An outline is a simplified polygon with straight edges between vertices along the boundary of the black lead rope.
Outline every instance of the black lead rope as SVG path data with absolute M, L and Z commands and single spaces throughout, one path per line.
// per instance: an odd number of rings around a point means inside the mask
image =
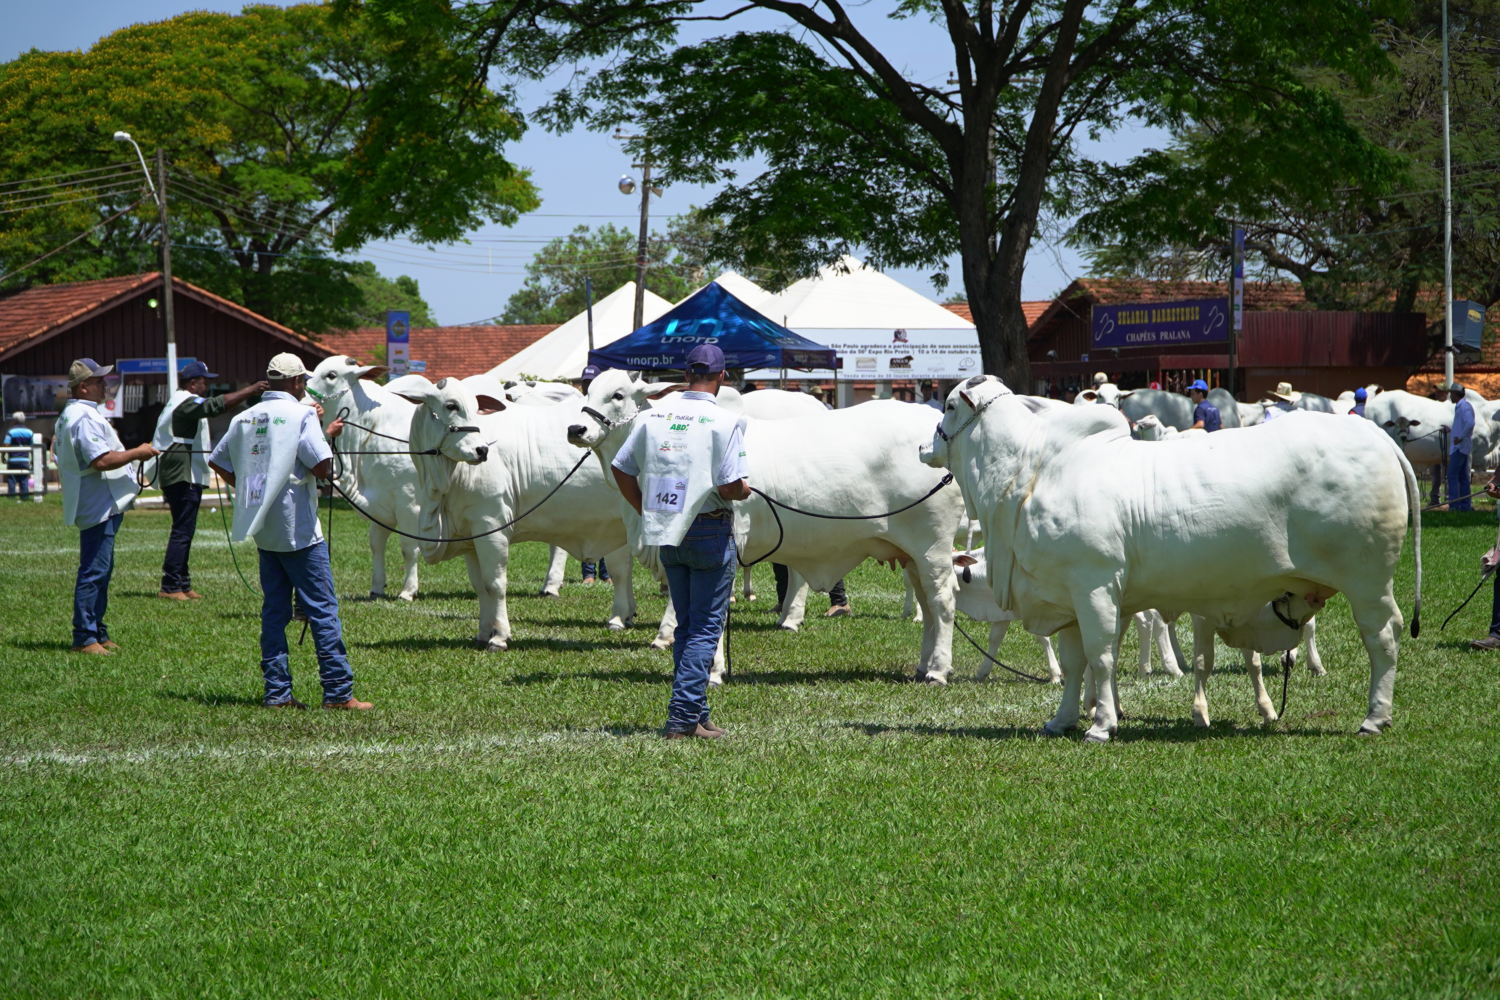
M 955 619 L 954 628 L 977 650 L 988 660 L 995 665 L 1023 679 L 1038 683 L 1049 684 L 1050 680 L 1035 675 L 1029 674 L 1007 665 L 990 655 L 986 649 L 978 644 L 963 628 Z
M 1288 694 L 1289 680 L 1293 667 L 1293 650 L 1286 650 L 1283 655 L 1283 680 L 1280 710 L 1278 712 L 1278 718 L 1284 718 Z
M 1471 592 L 1458 607 L 1454 609 L 1444 621 L 1439 631 L 1443 631 L 1451 620 L 1462 611 L 1473 598 L 1484 584 L 1495 571 L 1495 567 L 1491 567 L 1484 570 L 1479 581 Z
M 766 501 L 778 528 L 778 539 L 775 545 L 765 554 L 749 562 L 740 561 L 738 551 L 735 558 L 742 568 L 748 568 L 767 559 L 781 547 L 785 538 L 784 526 L 777 512 L 778 507 L 809 517 L 833 520 L 870 520 L 894 516 L 911 509 L 923 503 L 953 481 L 953 473 L 945 473 L 936 485 L 920 498 L 898 509 L 878 514 L 862 515 L 838 515 L 821 513 L 804 510 L 775 499 L 756 487 L 750 487 L 751 492 L 761 497 Z
M 1453 498 L 1421 508 L 1421 512 L 1430 512 L 1435 510 L 1439 507 L 1450 505 L 1452 503 L 1470 499 L 1474 497 L 1482 496 L 1486 495 L 1486 490 L 1482 489 L 1457 498 Z

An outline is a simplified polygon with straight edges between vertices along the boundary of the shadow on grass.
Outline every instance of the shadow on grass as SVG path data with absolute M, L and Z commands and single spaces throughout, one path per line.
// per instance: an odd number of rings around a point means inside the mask
M 49 652 L 66 653 L 71 649 L 71 643 L 67 641 L 32 639 L 14 639 L 4 643 L 6 647 L 34 652 Z M 79 660 L 85 657 L 78 657 Z
M 742 668 L 729 675 L 727 683 L 733 685 L 779 685 L 837 683 L 868 681 L 895 684 L 911 684 L 911 678 L 905 674 L 853 668 L 845 670 L 828 670 L 820 672 L 806 672 L 786 670 L 749 670 Z M 659 684 L 671 681 L 672 668 L 665 662 L 661 671 L 620 670 L 541 671 L 513 676 L 499 681 L 505 685 L 549 684 L 564 680 L 585 680 Z
M 1156 742 L 1191 743 L 1230 738 L 1262 739 L 1292 736 L 1334 738 L 1343 736 L 1339 732 L 1322 729 L 1292 728 L 1279 722 L 1268 726 L 1245 727 L 1224 721 L 1214 722 L 1207 728 L 1196 726 L 1190 720 L 1144 717 L 1123 719 L 1118 731 L 1111 737 L 1111 743 Z M 1087 726 L 1082 724 L 1061 737 L 1045 732 L 1040 727 L 948 727 L 929 725 L 892 725 L 873 723 L 844 723 L 845 727 L 873 736 L 895 733 L 929 736 L 996 740 L 1019 739 L 1064 739 L 1080 743 Z
M 183 692 L 170 690 L 156 692 L 158 698 L 182 701 L 212 707 L 234 706 L 239 707 L 260 707 L 262 698 L 215 692 Z
M 471 637 L 400 637 L 366 640 L 354 636 L 348 638 L 350 645 L 358 648 L 412 650 L 466 650 L 478 653 L 485 652 L 477 647 Z M 541 650 L 560 652 L 584 652 L 596 650 L 618 651 L 621 647 L 621 643 L 607 640 L 523 638 L 511 637 L 506 651 L 496 651 L 500 655 L 509 652 Z

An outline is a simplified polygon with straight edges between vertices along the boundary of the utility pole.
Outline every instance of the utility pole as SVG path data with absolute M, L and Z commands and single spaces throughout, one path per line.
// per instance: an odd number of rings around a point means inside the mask
M 632 165 L 642 170 L 640 221 L 637 254 L 636 283 L 634 305 L 634 329 L 639 329 L 643 324 L 646 270 L 648 266 L 648 224 L 649 200 L 651 193 L 650 167 L 651 163 L 649 156 L 644 156 L 641 163 Z
M 1451 154 L 1449 110 L 1449 54 L 1448 9 L 1447 0 L 1442 2 L 1442 105 L 1444 173 L 1443 184 L 1444 226 L 1444 362 L 1445 386 L 1451 386 L 1454 382 L 1453 313 L 1452 229 Z
M 159 215 L 163 285 L 163 304 L 166 339 L 167 383 L 169 393 L 175 393 L 178 387 L 177 347 L 175 337 L 174 306 L 172 277 L 167 187 L 164 151 L 159 147 L 156 153 L 158 180 L 157 188 Z

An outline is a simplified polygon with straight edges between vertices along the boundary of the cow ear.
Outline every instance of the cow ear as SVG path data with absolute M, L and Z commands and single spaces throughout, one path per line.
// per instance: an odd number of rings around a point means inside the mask
M 973 400 L 966 389 L 960 391 L 959 395 L 966 405 L 968 405 L 972 410 L 976 408 Z
M 978 558 L 967 554 L 954 555 L 953 561 L 956 566 L 963 567 L 973 566 L 979 562 Z
M 437 388 L 422 375 L 413 373 L 402 376 L 387 383 L 386 388 L 390 391 L 416 404 L 421 405 L 429 399 L 436 399 L 438 395 Z
M 385 366 L 381 365 L 369 365 L 367 366 L 359 366 L 354 369 L 356 377 L 362 379 L 373 379 L 381 377 L 387 374 L 389 369 Z
M 507 407 L 505 402 L 493 396 L 484 394 L 476 394 L 476 400 L 481 414 L 486 414 L 504 411 Z
M 642 377 L 642 372 L 638 370 L 632 370 L 626 372 L 629 381 L 633 383 L 641 381 Z
M 673 382 L 651 382 L 641 384 L 640 389 L 646 399 L 654 399 L 672 391 L 680 391 L 686 388 L 685 384 Z
M 1126 390 L 1118 393 L 1118 398 L 1123 399 L 1133 394 L 1136 390 Z

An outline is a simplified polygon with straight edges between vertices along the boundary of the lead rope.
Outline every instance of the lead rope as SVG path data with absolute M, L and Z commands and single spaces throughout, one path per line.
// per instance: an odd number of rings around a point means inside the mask
M 955 618 L 954 627 L 977 651 L 993 664 L 1021 678 L 1038 683 L 1050 684 L 1050 680 L 1035 675 L 1029 674 L 1007 665 L 990 655 L 986 649 L 978 644 L 962 627 Z
M 760 496 L 765 500 L 778 528 L 778 539 L 775 545 L 765 554 L 749 562 L 740 561 L 738 551 L 735 558 L 742 568 L 748 568 L 768 558 L 780 548 L 784 541 L 784 526 L 775 508 L 779 507 L 809 517 L 833 520 L 870 520 L 894 516 L 922 504 L 954 480 L 953 474 L 950 472 L 945 474 L 932 489 L 916 500 L 900 508 L 883 513 L 866 515 L 838 515 L 813 512 L 801 509 L 778 500 L 756 487 L 750 487 L 751 492 Z
M 1444 630 L 1449 622 L 1464 609 L 1484 584 L 1495 571 L 1495 566 L 1483 570 L 1480 579 L 1472 591 L 1454 611 L 1449 614 L 1440 627 L 1440 631 Z
M 1282 661 L 1283 669 L 1283 679 L 1280 710 L 1278 712 L 1278 718 L 1284 719 L 1289 687 L 1289 680 L 1293 667 L 1293 660 L 1294 650 L 1286 650 L 1283 655 Z

